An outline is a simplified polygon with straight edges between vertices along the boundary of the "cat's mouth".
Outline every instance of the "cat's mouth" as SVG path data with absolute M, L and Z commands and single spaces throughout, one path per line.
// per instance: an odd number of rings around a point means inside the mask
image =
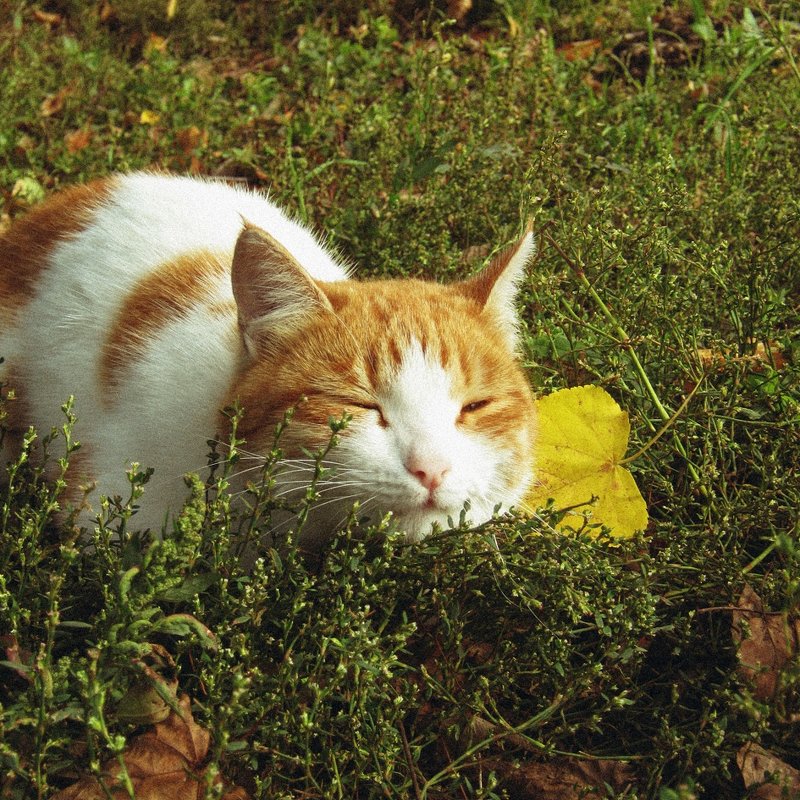
M 451 504 L 436 498 L 435 494 L 431 492 L 420 504 L 419 508 L 424 511 L 428 512 L 443 513 L 451 513 L 453 509 Z

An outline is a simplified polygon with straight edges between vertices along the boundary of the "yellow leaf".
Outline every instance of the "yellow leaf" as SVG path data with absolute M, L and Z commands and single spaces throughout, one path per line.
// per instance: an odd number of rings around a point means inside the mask
M 588 504 L 594 496 L 598 498 L 595 504 L 566 513 L 561 525 L 577 528 L 582 524 L 582 510 L 590 510 L 592 521 L 607 526 L 615 537 L 627 538 L 646 527 L 648 520 L 646 505 L 630 472 L 619 464 L 627 449 L 630 426 L 627 413 L 622 410 L 608 393 L 596 386 L 584 386 L 559 391 L 541 398 L 537 402 L 539 432 L 534 457 L 536 483 L 525 499 L 524 506 L 531 511 L 546 504 L 548 498 L 553 498 L 557 509 Z
M 177 11 L 177 0 L 168 0 L 167 4 L 166 11 L 167 20 L 172 20 L 175 15 Z
M 140 115 L 140 123 L 147 125 L 154 125 L 158 123 L 160 116 L 158 113 L 148 110 L 143 110 Z

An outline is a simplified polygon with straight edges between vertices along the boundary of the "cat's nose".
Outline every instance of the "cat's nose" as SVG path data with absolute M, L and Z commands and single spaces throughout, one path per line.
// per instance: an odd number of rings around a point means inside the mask
M 440 486 L 451 467 L 449 460 L 440 456 L 429 456 L 425 457 L 415 454 L 408 458 L 405 464 L 406 468 L 430 493 Z

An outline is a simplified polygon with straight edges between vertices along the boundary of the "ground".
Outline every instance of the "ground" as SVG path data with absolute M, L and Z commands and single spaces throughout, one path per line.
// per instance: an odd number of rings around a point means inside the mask
M 164 724 L 176 694 L 190 698 L 193 724 L 211 733 L 205 750 L 178 753 L 177 773 L 204 773 L 192 797 L 220 776 L 254 798 L 543 798 L 580 796 L 572 786 L 596 787 L 594 796 L 672 799 L 782 796 L 776 786 L 754 787 L 773 771 L 798 793 L 800 533 L 800 281 L 799 14 L 791 3 L 530 2 L 416 3 L 213 2 L 209 0 L 121 0 L 89 3 L 12 3 L 0 26 L 0 227 L 58 188 L 119 170 L 152 167 L 245 179 L 327 234 L 366 274 L 466 276 L 532 221 L 541 249 L 520 296 L 525 365 L 539 394 L 586 383 L 604 387 L 631 416 L 633 475 L 648 504 L 649 527 L 625 544 L 595 532 L 554 533 L 559 509 L 436 536 L 413 548 L 353 527 L 312 565 L 292 550 L 269 550 L 252 572 L 238 566 L 225 496 L 196 486 L 178 531 L 162 544 L 112 532 L 136 530 L 126 503 L 111 508 L 88 553 L 52 522 L 55 491 L 22 462 L 0 494 L 0 797 L 42 797 L 96 775 L 128 747 L 128 795 L 139 790 L 130 749 Z M 62 434 L 50 446 L 56 459 L 69 449 Z

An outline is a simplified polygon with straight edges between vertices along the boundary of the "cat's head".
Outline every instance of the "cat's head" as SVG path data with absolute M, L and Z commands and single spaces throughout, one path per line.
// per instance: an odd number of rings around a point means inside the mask
M 330 471 L 320 483 L 312 535 L 315 539 L 343 521 L 355 501 L 374 519 L 391 510 L 398 527 L 415 539 L 427 535 L 435 522 L 444 527 L 457 521 L 467 500 L 473 524 L 488 520 L 498 504 L 506 508 L 519 502 L 530 484 L 535 423 L 532 391 L 515 355 L 517 336 L 514 302 L 517 286 L 535 247 L 530 232 L 472 279 L 447 285 L 408 279 L 318 283 L 277 241 L 260 229 L 246 226 L 237 243 L 232 270 L 233 288 L 248 361 L 233 392 L 245 411 L 240 430 L 250 451 L 265 452 L 272 446 L 275 427 L 288 407 L 296 405 L 295 416 L 280 442 L 289 459 L 277 480 L 282 490 L 306 489 L 311 462 L 302 451 L 326 445 L 331 435 L 329 420 L 346 413 L 353 417 L 325 461 Z

